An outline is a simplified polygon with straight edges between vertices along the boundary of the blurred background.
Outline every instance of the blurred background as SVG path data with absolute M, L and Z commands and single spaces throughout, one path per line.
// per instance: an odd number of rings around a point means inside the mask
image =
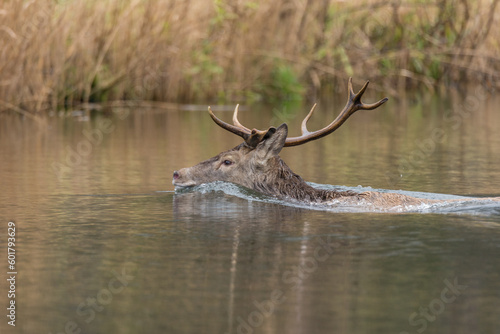
M 188 0 L 138 1 L 105 0 L 75 1 L 38 0 L 34 1 L 3 1 L 0 8 L 0 110 L 12 110 L 23 114 L 64 108 L 69 109 L 93 102 L 106 102 L 118 100 L 215 103 L 267 101 L 272 102 L 304 98 L 315 99 L 322 93 L 340 85 L 344 87 L 347 78 L 352 76 L 361 83 L 366 78 L 377 84 L 373 88 L 387 95 L 400 97 L 416 90 L 433 95 L 436 91 L 465 90 L 474 84 L 480 84 L 490 91 L 500 88 L 500 12 L 497 0 L 422 0 L 394 1 L 284 0 L 192 1 Z

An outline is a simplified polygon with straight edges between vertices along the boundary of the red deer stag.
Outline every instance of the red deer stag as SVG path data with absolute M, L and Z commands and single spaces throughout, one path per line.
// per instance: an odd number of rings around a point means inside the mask
M 416 198 L 396 193 L 382 193 L 373 191 L 360 193 L 349 191 L 338 191 L 317 189 L 309 185 L 298 175 L 293 172 L 278 155 L 283 147 L 302 145 L 313 140 L 321 138 L 331 133 L 341 126 L 350 116 L 358 110 L 372 110 L 379 107 L 389 99 L 385 98 L 373 104 L 366 104 L 360 101 L 369 83 L 367 81 L 358 93 L 354 93 L 352 86 L 352 78 L 348 83 L 348 102 L 342 111 L 333 122 L 324 128 L 313 132 L 308 131 L 307 123 L 314 111 L 316 103 L 301 124 L 301 136 L 287 138 L 288 128 L 286 124 L 282 124 L 277 128 L 271 127 L 267 130 L 250 129 L 242 125 L 238 120 L 238 106 L 236 106 L 233 117 L 233 125 L 224 122 L 215 116 L 209 106 L 208 110 L 210 115 L 217 125 L 243 138 L 244 142 L 234 148 L 189 168 L 184 168 L 174 172 L 172 184 L 178 187 L 189 187 L 217 181 L 231 182 L 280 199 L 313 203 L 356 205 L 367 205 L 376 210 L 389 211 L 393 210 L 403 211 L 421 204 L 429 204 L 443 201 Z

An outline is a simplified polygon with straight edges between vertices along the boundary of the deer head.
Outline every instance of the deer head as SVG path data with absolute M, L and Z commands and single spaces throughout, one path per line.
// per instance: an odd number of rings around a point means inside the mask
M 349 79 L 348 88 L 348 102 L 342 111 L 333 122 L 324 128 L 313 132 L 308 131 L 307 122 L 313 114 L 316 103 L 301 124 L 301 136 L 287 138 L 288 128 L 286 124 L 282 124 L 278 128 L 272 127 L 266 130 L 249 129 L 241 124 L 238 120 L 238 106 L 236 106 L 233 117 L 233 126 L 217 118 L 209 107 L 208 111 L 214 122 L 223 128 L 243 138 L 244 142 L 232 149 L 221 153 L 192 167 L 182 169 L 173 173 L 173 185 L 180 187 L 188 187 L 216 181 L 222 181 L 231 182 L 273 196 L 294 198 L 300 200 L 323 200 L 340 195 L 317 190 L 309 186 L 301 177 L 294 173 L 290 169 L 278 155 L 283 147 L 296 146 L 325 136 L 336 130 L 357 110 L 372 110 L 387 102 L 387 97 L 373 104 L 365 104 L 361 102 L 361 98 L 367 87 L 369 82 L 364 85 L 358 93 L 354 93 L 351 79 Z

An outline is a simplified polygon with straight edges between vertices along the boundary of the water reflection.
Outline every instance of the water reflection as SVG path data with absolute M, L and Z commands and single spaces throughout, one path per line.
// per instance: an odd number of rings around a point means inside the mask
M 309 328 L 310 324 L 303 321 L 311 316 L 311 309 L 305 306 L 311 301 L 307 295 L 311 287 L 308 283 L 309 278 L 331 257 L 343 257 L 349 248 L 349 239 L 343 235 L 345 228 L 340 226 L 330 230 L 327 235 L 315 235 L 309 222 L 302 220 L 307 210 L 284 206 L 240 199 L 217 192 L 202 194 L 194 192 L 178 194 L 174 196 L 174 213 L 192 229 L 197 225 L 211 223 L 203 235 L 207 236 L 224 229 L 225 233 L 217 236 L 220 247 L 221 240 L 227 241 L 226 260 L 230 265 L 227 275 L 228 282 L 227 329 L 229 333 L 254 331 L 271 332 L 283 331 L 294 332 Z M 286 315 L 280 321 L 279 314 Z

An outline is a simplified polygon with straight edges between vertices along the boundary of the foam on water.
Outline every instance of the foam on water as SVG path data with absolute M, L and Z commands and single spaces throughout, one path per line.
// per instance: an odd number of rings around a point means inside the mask
M 356 187 L 338 186 L 310 183 L 309 184 L 314 187 L 320 189 L 342 191 L 353 191 L 359 193 L 367 191 L 374 191 L 384 193 L 393 193 L 400 194 L 417 198 L 433 200 L 443 200 L 443 202 L 415 205 L 397 206 L 390 208 L 383 208 L 377 207 L 371 203 L 363 201 L 354 203 L 350 203 L 336 199 L 325 203 L 317 203 L 313 202 L 309 203 L 297 201 L 292 199 L 278 199 L 274 197 L 265 195 L 241 186 L 231 183 L 219 181 L 207 184 L 204 184 L 190 188 L 176 188 L 177 193 L 196 191 L 203 193 L 221 192 L 227 195 L 233 196 L 251 201 L 258 201 L 315 210 L 348 213 L 372 212 L 377 213 L 426 213 L 488 215 L 500 215 L 500 202 L 485 199 L 444 194 L 407 191 L 399 190 L 376 189 L 369 187 L 360 186 Z M 448 200 L 453 200 L 453 202 L 445 202 Z

